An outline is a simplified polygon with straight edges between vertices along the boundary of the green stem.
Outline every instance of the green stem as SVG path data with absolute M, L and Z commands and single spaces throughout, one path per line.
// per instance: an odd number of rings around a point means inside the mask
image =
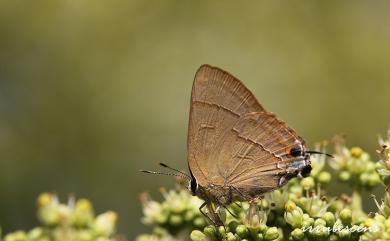
M 363 210 L 362 205 L 362 200 L 361 193 L 362 189 L 360 188 L 354 188 L 352 194 L 352 200 L 351 207 L 355 216 L 357 217 L 366 216 L 366 215 Z

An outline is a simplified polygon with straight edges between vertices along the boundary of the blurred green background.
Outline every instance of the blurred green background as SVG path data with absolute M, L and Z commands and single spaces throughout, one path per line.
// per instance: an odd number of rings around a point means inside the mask
M 77 196 L 91 198 L 98 212 L 110 209 L 118 212 L 120 231 L 131 239 L 144 229 L 140 223 L 141 211 L 137 198 L 138 193 L 148 190 L 155 194 L 160 186 L 173 187 L 173 180 L 165 177 L 148 176 L 138 173 L 139 169 L 156 169 L 160 160 L 186 171 L 186 141 L 190 91 L 195 70 L 202 64 L 207 63 L 222 67 L 242 79 L 267 109 L 276 113 L 306 139 L 311 147 L 315 141 L 331 138 L 335 134 L 342 133 L 347 136 L 349 145 L 358 145 L 369 151 L 375 159 L 376 135 L 384 132 L 390 122 L 390 18 L 388 1 L 183 1 L 145 1 L 39 0 L 35 1 L 1 0 L 0 8 L 0 223 L 5 231 L 31 227 L 36 224 L 34 200 L 42 191 L 56 191 L 64 200 L 71 192 Z

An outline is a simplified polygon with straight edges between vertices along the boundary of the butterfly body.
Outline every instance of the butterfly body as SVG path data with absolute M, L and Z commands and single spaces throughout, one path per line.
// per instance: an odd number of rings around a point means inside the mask
M 196 73 L 191 94 L 190 113 L 187 144 L 190 176 L 163 164 L 162 165 L 175 171 L 189 180 L 189 189 L 192 193 L 206 201 L 200 206 L 200 211 L 216 225 L 224 225 L 217 213 L 218 209 L 236 201 L 247 201 L 251 202 L 258 199 L 266 193 L 279 188 L 296 176 L 308 176 L 311 170 L 310 161 L 310 153 L 307 149 L 304 140 L 291 128 L 272 113 L 266 110 L 240 80 L 222 69 L 207 65 L 202 65 Z M 201 210 L 206 206 L 208 210 L 207 214 Z M 158 173 L 156 172 L 144 171 L 150 173 Z

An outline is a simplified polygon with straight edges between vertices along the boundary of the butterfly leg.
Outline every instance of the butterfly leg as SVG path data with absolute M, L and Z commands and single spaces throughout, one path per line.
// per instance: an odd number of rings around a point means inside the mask
M 215 226 L 224 226 L 223 222 L 222 221 L 218 215 L 211 202 L 204 202 L 199 208 L 199 210 L 203 216 L 204 216 Z M 203 210 L 203 209 L 206 205 L 207 206 L 208 214 L 206 214 Z
M 225 227 L 223 222 L 220 217 L 218 213 L 218 210 L 214 209 L 214 207 L 212 203 L 210 201 L 207 205 L 207 207 L 209 211 L 210 216 L 216 226 L 223 226 Z
M 223 206 L 229 213 L 230 215 L 237 219 L 238 219 L 238 216 L 232 213 L 227 207 L 228 206 Z
M 203 211 L 203 208 L 207 205 L 208 207 L 209 202 L 204 202 L 199 208 L 200 213 L 210 222 L 215 226 L 217 226 L 213 219 Z

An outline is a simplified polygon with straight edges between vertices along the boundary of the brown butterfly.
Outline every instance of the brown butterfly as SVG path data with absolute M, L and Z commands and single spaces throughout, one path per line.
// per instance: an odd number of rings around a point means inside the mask
M 187 177 L 189 181 L 189 189 L 192 193 L 206 201 L 200 206 L 200 211 L 216 225 L 223 225 L 213 205 L 223 207 L 235 201 L 249 201 L 257 199 L 266 193 L 277 189 L 285 184 L 293 177 L 309 175 L 311 170 L 310 161 L 310 153 L 319 153 L 307 150 L 304 140 L 292 129 L 274 115 L 263 108 L 251 92 L 244 86 L 242 82 L 227 72 L 219 68 L 203 64 L 196 73 L 192 89 L 187 146 L 188 150 L 188 161 L 190 176 L 164 164 L 160 164 L 181 174 L 167 174 Z M 209 211 L 207 216 L 201 209 L 206 205 Z M 143 172 L 164 174 L 165 173 L 145 171 Z

